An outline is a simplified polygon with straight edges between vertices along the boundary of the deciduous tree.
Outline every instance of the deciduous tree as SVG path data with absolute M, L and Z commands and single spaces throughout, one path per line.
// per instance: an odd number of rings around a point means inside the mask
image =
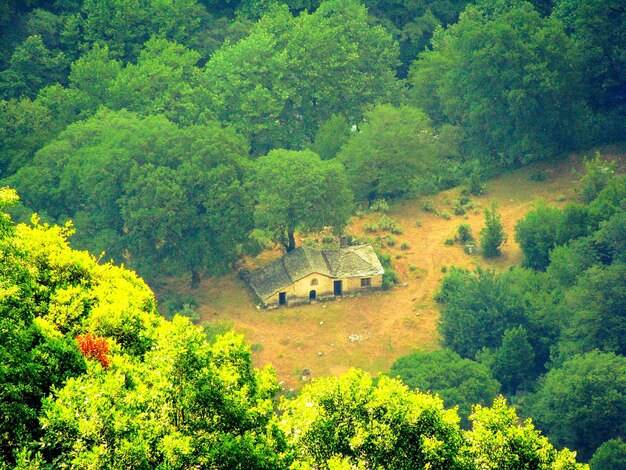
M 300 151 L 274 150 L 267 155 L 259 158 L 256 163 L 256 184 L 258 201 L 256 211 L 256 217 L 258 224 L 271 230 L 288 252 L 295 248 L 295 229 L 310 231 L 320 230 L 325 227 L 332 227 L 337 234 L 345 227 L 352 210 L 352 195 L 348 187 L 345 172 L 342 165 L 335 161 L 324 161 L 316 154 L 310 150 Z
M 413 181 L 426 176 L 432 171 L 444 150 L 437 142 L 428 118 L 424 112 L 416 108 L 407 106 L 395 107 L 391 105 L 380 105 L 367 113 L 358 133 L 354 133 L 338 155 L 338 159 L 345 165 L 350 183 L 357 199 L 371 201 L 377 198 L 391 198 L 404 196 L 410 193 Z
M 429 352 L 416 352 L 395 361 L 390 370 L 389 375 L 400 378 L 403 382 L 413 389 L 438 395 L 443 401 L 446 407 L 458 406 L 458 411 L 464 428 L 469 428 L 468 418 L 472 411 L 472 406 L 478 404 L 488 407 L 500 391 L 500 384 L 491 376 L 488 368 L 482 364 L 468 359 L 464 359 L 449 349 Z
M 559 21 L 549 17 L 543 19 L 530 3 L 506 0 L 492 2 L 479 2 L 466 8 L 456 23 L 434 33 L 431 49 L 422 53 L 412 66 L 410 75 L 414 104 L 424 109 L 439 122 L 460 126 L 465 146 L 471 155 L 481 158 L 484 163 L 508 166 L 525 163 L 561 152 L 573 146 L 586 122 L 586 109 L 582 99 L 580 78 L 575 61 L 570 60 L 572 45 Z
M 537 426 L 544 431 L 557 446 L 567 446 L 577 450 L 583 460 L 589 459 L 600 445 L 610 439 L 625 435 L 626 429 L 626 358 L 610 353 L 595 351 L 573 357 L 558 368 L 551 370 L 545 377 L 536 394 L 529 398 L 529 403 L 524 409 L 526 415 L 532 416 Z

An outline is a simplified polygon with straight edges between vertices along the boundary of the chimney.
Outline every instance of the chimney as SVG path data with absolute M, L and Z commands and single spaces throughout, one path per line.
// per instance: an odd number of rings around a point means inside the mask
M 340 238 L 340 248 L 345 248 L 349 246 L 349 240 L 348 236 L 344 235 L 341 235 Z

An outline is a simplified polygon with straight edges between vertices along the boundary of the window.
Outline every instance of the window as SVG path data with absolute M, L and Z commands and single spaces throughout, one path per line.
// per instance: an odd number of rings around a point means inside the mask
M 315 286 L 318 285 L 318 280 L 315 278 L 311 280 L 311 286 Z
M 363 278 L 359 281 L 361 281 L 361 287 L 370 287 L 371 285 L 371 278 Z

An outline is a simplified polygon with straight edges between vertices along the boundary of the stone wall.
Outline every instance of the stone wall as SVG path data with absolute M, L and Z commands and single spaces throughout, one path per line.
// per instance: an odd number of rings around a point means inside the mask
M 338 280 L 342 280 L 342 286 L 343 294 L 350 294 L 356 292 L 379 289 L 382 287 L 382 275 L 368 276 L 371 280 L 371 285 L 368 287 L 361 287 L 361 277 L 354 277 L 343 279 L 332 278 L 318 273 L 313 273 L 297 281 L 283 290 L 286 294 L 286 305 L 295 305 L 309 302 L 311 290 L 315 290 L 317 300 L 334 296 L 334 281 Z M 279 293 L 276 294 L 266 299 L 264 303 L 269 307 L 279 305 Z

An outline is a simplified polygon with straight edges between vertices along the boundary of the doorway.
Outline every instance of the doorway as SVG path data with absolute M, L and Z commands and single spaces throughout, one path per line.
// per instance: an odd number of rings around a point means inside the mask
M 334 294 L 335 296 L 339 296 L 342 295 L 342 281 L 340 280 L 336 281 L 334 281 Z
M 279 295 L 279 305 L 286 305 L 286 292 L 280 292 Z
M 315 290 L 311 290 L 309 294 L 309 299 L 312 300 L 316 300 L 316 292 Z

